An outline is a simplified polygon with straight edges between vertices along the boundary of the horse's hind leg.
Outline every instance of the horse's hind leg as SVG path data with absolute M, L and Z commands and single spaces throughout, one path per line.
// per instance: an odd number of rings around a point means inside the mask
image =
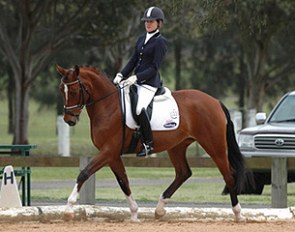
M 224 179 L 225 183 L 229 190 L 232 207 L 232 209 L 235 215 L 235 219 L 237 222 L 245 220 L 241 214 L 241 207 L 238 200 L 237 193 L 235 189 L 235 180 L 232 172 L 230 166 L 229 161 L 228 163 L 226 156 L 227 158 L 226 152 L 224 152 L 224 156 L 223 158 L 215 159 L 217 158 L 211 156 L 215 162 Z
M 128 177 L 127 177 L 125 168 L 121 159 L 121 157 L 118 157 L 118 158 L 109 163 L 109 165 L 114 174 L 115 175 L 118 182 L 127 199 L 131 213 L 131 221 L 134 222 L 139 222 L 138 217 L 138 206 L 136 202 L 132 196 L 131 191 L 129 185 Z
M 172 163 L 175 169 L 175 178 L 173 182 L 171 184 L 164 192 L 161 196 L 157 205 L 155 212 L 155 217 L 158 218 L 162 217 L 165 215 L 166 211 L 164 208 L 165 205 L 171 197 L 176 191 L 192 174 L 191 170 L 188 164 L 186 157 L 186 150 L 189 144 L 184 143 L 168 151 L 169 156 Z

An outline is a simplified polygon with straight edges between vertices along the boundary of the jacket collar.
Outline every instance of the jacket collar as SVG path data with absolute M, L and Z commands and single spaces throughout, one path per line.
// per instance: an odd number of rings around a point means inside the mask
M 148 43 L 149 40 L 160 35 L 160 33 L 158 29 L 154 32 L 150 33 L 146 33 L 145 40 L 144 44 Z

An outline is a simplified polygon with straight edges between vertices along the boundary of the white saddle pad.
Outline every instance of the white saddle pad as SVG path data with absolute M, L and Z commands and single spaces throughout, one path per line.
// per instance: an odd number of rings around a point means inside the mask
M 154 131 L 160 131 L 173 130 L 178 128 L 179 124 L 179 111 L 178 106 L 169 89 L 165 87 L 165 92 L 163 95 L 159 95 L 154 97 L 153 108 L 152 116 L 150 121 L 151 125 L 151 129 Z M 131 108 L 129 92 L 129 86 L 121 89 L 122 108 L 126 115 L 126 125 L 132 129 L 139 128 L 138 124 L 135 121 L 132 115 Z M 125 104 L 124 103 L 124 98 L 125 100 Z

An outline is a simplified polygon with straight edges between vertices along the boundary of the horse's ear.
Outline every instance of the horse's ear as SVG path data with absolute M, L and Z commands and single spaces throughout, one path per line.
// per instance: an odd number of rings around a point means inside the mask
M 56 64 L 56 70 L 61 76 L 65 76 L 66 72 L 66 70 L 60 66 Z
M 79 74 L 79 66 L 77 65 L 75 65 L 74 70 L 77 77 Z

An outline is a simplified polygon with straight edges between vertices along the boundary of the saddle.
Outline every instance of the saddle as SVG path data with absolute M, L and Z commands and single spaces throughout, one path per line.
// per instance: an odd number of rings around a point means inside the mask
M 134 119 L 137 124 L 139 124 L 136 112 L 136 108 L 138 100 L 138 96 L 137 89 L 135 85 L 131 85 L 130 88 L 129 94 L 131 105 L 131 112 Z M 146 110 L 147 113 L 150 120 L 151 120 L 153 110 L 153 106 L 154 98 L 153 98 L 151 102 L 148 106 Z M 165 94 L 166 91 L 164 87 L 162 86 L 159 88 L 158 88 L 156 92 L 154 97 L 161 95 Z
M 158 89 L 152 101 L 147 108 L 147 112 L 149 117 L 152 131 L 169 131 L 174 130 L 178 128 L 180 119 L 178 106 L 169 89 L 164 87 Z M 127 127 L 134 130 L 130 144 L 127 153 L 133 153 L 139 141 L 141 134 L 139 129 L 139 125 L 136 113 L 136 107 L 138 98 L 136 86 L 125 87 L 125 88 L 121 86 L 121 104 L 123 113 L 125 116 L 125 123 Z
M 178 106 L 169 89 L 164 87 L 158 89 L 156 94 L 149 106 L 148 105 L 147 111 L 150 121 L 152 131 L 160 131 L 173 130 L 178 128 L 179 122 L 179 111 Z M 136 86 L 131 86 L 129 87 L 121 88 L 121 103 L 123 111 L 125 115 L 125 122 L 128 127 L 132 129 L 139 129 L 139 124 L 137 123 L 136 108 L 138 98 L 136 89 Z

